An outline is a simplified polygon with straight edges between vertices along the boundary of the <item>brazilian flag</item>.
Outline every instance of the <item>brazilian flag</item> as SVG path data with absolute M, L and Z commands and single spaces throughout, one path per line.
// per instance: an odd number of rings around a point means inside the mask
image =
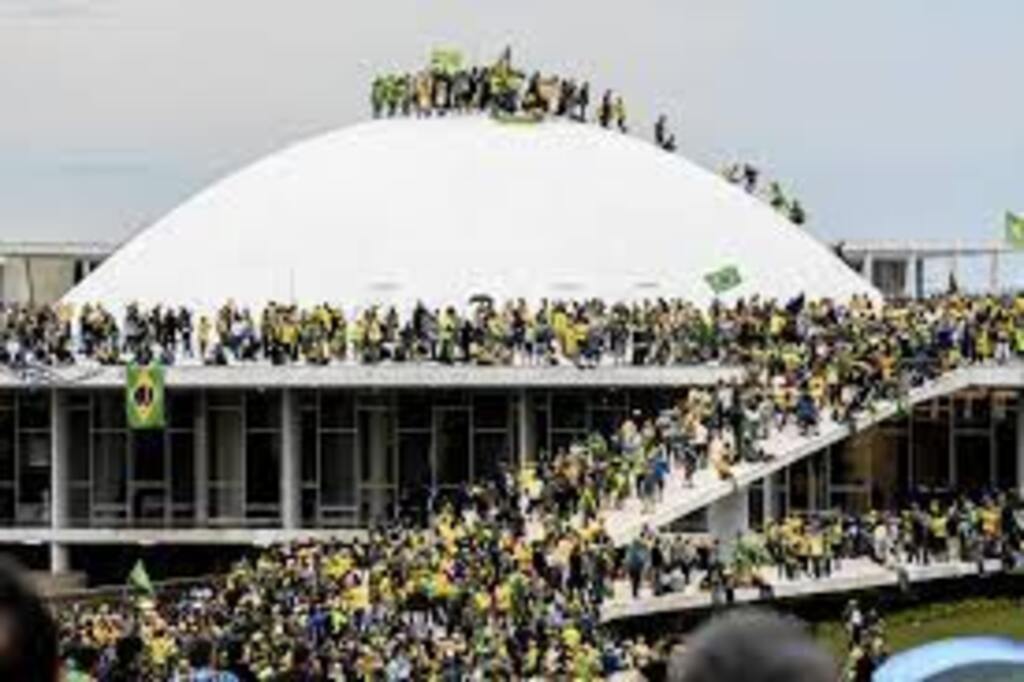
M 1024 218 L 1013 213 L 1007 210 L 1005 222 L 1006 240 L 1009 245 L 1015 249 L 1020 250 L 1024 250 Z
M 430 61 L 432 71 L 452 75 L 461 70 L 463 61 L 461 52 L 454 49 L 436 49 L 432 51 Z
M 728 265 L 705 275 L 705 280 L 714 293 L 717 295 L 734 288 L 742 283 L 742 279 L 738 268 L 734 265 Z
M 165 387 L 164 368 L 159 365 L 140 366 L 131 363 L 126 369 L 126 409 L 128 426 L 133 429 L 160 429 L 165 427 Z

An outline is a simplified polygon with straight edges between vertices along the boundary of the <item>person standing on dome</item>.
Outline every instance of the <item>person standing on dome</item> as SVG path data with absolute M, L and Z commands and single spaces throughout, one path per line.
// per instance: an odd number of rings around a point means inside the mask
M 628 133 L 627 116 L 626 108 L 622 96 L 620 95 L 615 98 L 613 105 L 613 111 L 616 124 L 620 132 L 624 133 Z
M 598 120 L 601 127 L 606 128 L 610 127 L 614 115 L 613 106 L 613 98 L 611 90 L 606 90 L 603 95 L 598 114 Z

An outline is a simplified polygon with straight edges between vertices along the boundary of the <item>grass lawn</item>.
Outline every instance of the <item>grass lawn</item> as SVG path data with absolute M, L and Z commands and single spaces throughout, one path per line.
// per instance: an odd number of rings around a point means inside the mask
M 883 615 L 887 625 L 887 640 L 892 653 L 915 647 L 925 643 L 952 637 L 976 635 L 1002 635 L 1024 640 L 1024 599 L 1009 597 L 973 598 L 964 600 L 921 605 Z M 845 656 L 846 638 L 842 623 L 837 621 L 826 621 L 811 626 L 815 636 L 838 656 Z

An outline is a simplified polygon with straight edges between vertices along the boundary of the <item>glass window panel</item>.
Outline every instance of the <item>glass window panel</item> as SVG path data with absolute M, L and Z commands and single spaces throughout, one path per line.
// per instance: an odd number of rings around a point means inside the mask
M 14 412 L 9 410 L 0 410 L 0 482 L 13 482 L 15 467 L 15 435 Z
M 469 431 L 470 427 L 468 411 L 461 410 L 453 411 L 445 411 L 439 413 L 437 456 L 437 473 L 439 485 L 453 485 L 467 482 L 469 478 L 469 466 L 470 448 Z
M 304 488 L 301 493 L 301 510 L 303 526 L 308 528 L 316 526 L 317 517 L 318 491 L 314 488 Z
M 208 421 L 209 473 L 211 481 L 227 481 L 241 483 L 242 461 L 242 451 L 241 414 L 234 410 L 218 410 L 210 412 Z
M 950 483 L 949 458 L 949 430 L 948 423 L 944 421 L 915 421 L 912 447 L 915 482 L 915 487 L 926 490 L 947 489 Z
M 225 408 L 232 407 L 236 408 L 242 406 L 242 399 L 243 395 L 241 391 L 214 390 L 207 393 L 208 406 L 213 407 L 221 407 Z
M 20 470 L 22 474 L 28 469 L 49 470 L 51 454 L 51 439 L 49 433 L 23 432 L 20 437 Z
M 601 408 L 609 409 L 612 408 L 624 410 L 628 407 L 627 402 L 628 394 L 624 391 L 611 389 L 605 390 L 595 391 L 591 396 L 592 405 L 594 409 Z
M 123 392 L 113 391 L 99 391 L 94 394 L 93 409 L 93 423 L 96 428 L 115 429 L 126 428 L 126 411 Z
M 246 500 L 248 504 L 269 504 L 278 502 L 280 493 L 280 435 L 273 433 L 250 433 L 247 438 L 246 459 Z
M 831 506 L 835 509 L 841 510 L 845 513 L 852 514 L 863 514 L 868 512 L 871 508 L 869 496 L 868 492 L 844 491 L 833 491 L 831 495 Z
M 552 401 L 552 426 L 557 429 L 578 429 L 585 430 L 587 426 L 586 419 L 586 409 L 587 401 L 584 394 L 556 394 Z
M 398 401 L 398 417 L 400 429 L 409 429 L 413 428 L 426 429 L 431 428 L 432 410 L 432 402 L 426 393 L 400 393 Z
M 399 468 L 400 482 L 404 497 L 406 492 L 422 489 L 431 485 L 431 468 L 430 457 L 431 437 L 430 433 L 400 433 L 399 438 Z
M 124 504 L 127 500 L 126 492 L 127 472 L 127 439 L 124 433 L 98 433 L 94 435 L 93 455 L 94 459 L 93 472 L 94 504 Z
M 297 402 L 300 410 L 317 410 L 318 391 L 314 390 L 307 390 L 299 389 L 296 390 Z
M 165 477 L 165 452 L 164 432 L 156 430 L 133 431 L 132 437 L 133 445 L 133 481 L 163 481 Z
M 150 527 L 162 526 L 165 518 L 167 507 L 166 489 L 161 486 L 144 486 L 133 489 L 131 505 L 134 525 Z
M 326 506 L 355 506 L 356 473 L 355 468 L 355 438 L 353 434 L 335 433 L 324 433 L 321 439 L 321 451 L 320 504 Z
M 0 410 L 7 409 L 13 409 L 15 405 L 16 395 L 14 391 L 5 390 L 0 392 Z
M 72 485 L 69 490 L 69 518 L 72 526 L 77 527 L 84 527 L 89 525 L 90 511 L 91 507 L 90 500 L 90 491 L 87 483 L 86 484 Z
M 391 415 L 382 411 L 359 411 L 359 439 L 361 474 L 364 482 L 376 484 L 390 483 L 394 481 L 393 462 L 393 432 Z M 421 437 L 429 443 L 430 435 L 429 431 L 424 431 Z
M 601 409 L 593 411 L 592 416 L 593 422 L 592 426 L 593 430 L 601 434 L 607 438 L 617 431 L 627 417 L 627 411 L 614 409 Z
M 317 478 L 317 467 L 316 463 L 317 453 L 317 416 L 315 412 L 303 411 L 300 414 L 300 437 L 299 442 L 301 453 L 301 482 L 308 484 L 316 484 Z
M 322 428 L 333 429 L 353 429 L 355 417 L 354 413 L 355 395 L 352 391 L 330 390 L 324 390 L 321 395 L 320 411 Z
M 959 491 L 974 493 L 990 488 L 992 480 L 990 442 L 989 438 L 985 435 L 957 435 L 955 444 L 956 452 L 956 486 Z
M 89 481 L 90 429 L 90 411 L 77 409 L 69 412 L 68 425 L 69 432 L 68 445 L 68 460 L 69 480 L 74 481 Z
M 21 393 L 18 397 L 19 409 L 19 423 L 21 429 L 50 429 L 50 396 L 49 392 L 30 391 Z M 122 413 L 124 408 L 122 403 Z
M 989 396 L 984 393 L 975 393 L 958 396 L 954 399 L 954 413 L 957 426 L 968 427 L 988 427 L 991 414 L 991 405 Z
M 808 468 L 805 462 L 800 462 L 790 468 L 790 502 L 791 508 L 795 511 L 808 511 L 810 507 L 810 482 Z
M 557 453 L 568 450 L 574 444 L 585 440 L 588 434 L 584 431 L 575 432 L 563 431 L 558 431 L 551 434 L 552 449 L 553 453 Z
M 166 395 L 168 407 L 168 421 L 171 429 L 190 429 L 194 428 L 196 401 L 195 393 L 191 391 L 167 390 Z
M 866 486 L 870 480 L 871 454 L 874 431 L 859 433 L 852 437 L 839 442 L 833 445 L 831 467 L 831 481 L 832 485 L 849 486 Z
M 482 429 L 507 429 L 509 421 L 509 402 L 507 394 L 479 394 L 474 398 L 473 407 L 475 428 Z
M 241 486 L 233 484 L 211 484 L 209 491 L 210 517 L 220 520 L 237 521 L 242 518 L 242 509 Z
M 191 433 L 178 433 L 170 433 L 170 452 L 171 488 L 172 500 L 177 503 L 194 503 L 195 495 L 195 436 Z
M 1002 490 L 1007 490 L 1017 487 L 1018 482 L 1017 459 L 1017 445 L 1016 412 L 1010 412 L 1007 419 L 997 423 L 995 432 L 997 461 L 997 487 Z
M 474 478 L 478 481 L 493 480 L 498 473 L 512 461 L 512 454 L 510 446 L 510 441 L 506 434 L 498 433 L 484 433 L 475 435 L 474 460 Z
M 250 430 L 255 429 L 279 429 L 281 425 L 281 393 L 277 391 L 249 391 L 246 397 L 246 428 Z
M 15 492 L 13 487 L 5 486 L 0 487 L 0 525 L 7 526 L 13 525 L 16 519 L 16 507 Z

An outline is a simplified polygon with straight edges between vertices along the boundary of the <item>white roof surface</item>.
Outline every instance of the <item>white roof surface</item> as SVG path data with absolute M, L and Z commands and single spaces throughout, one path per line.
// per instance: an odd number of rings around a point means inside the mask
M 270 300 L 311 304 L 325 301 L 349 307 L 378 303 L 464 304 L 472 294 L 488 293 L 497 300 L 599 297 L 613 301 L 680 296 L 705 305 L 713 296 L 704 275 L 725 266 L 736 265 L 744 282 L 723 297 L 727 300 L 756 293 L 782 298 L 801 293 L 845 299 L 857 292 L 878 293 L 816 240 L 756 199 L 683 158 L 631 136 L 576 123 L 503 124 L 482 116 L 377 121 L 345 128 L 295 145 L 249 166 L 208 188 L 132 239 L 64 298 L 77 304 L 96 300 L 118 310 L 129 302 L 179 304 L 209 311 L 229 300 L 256 307 Z

